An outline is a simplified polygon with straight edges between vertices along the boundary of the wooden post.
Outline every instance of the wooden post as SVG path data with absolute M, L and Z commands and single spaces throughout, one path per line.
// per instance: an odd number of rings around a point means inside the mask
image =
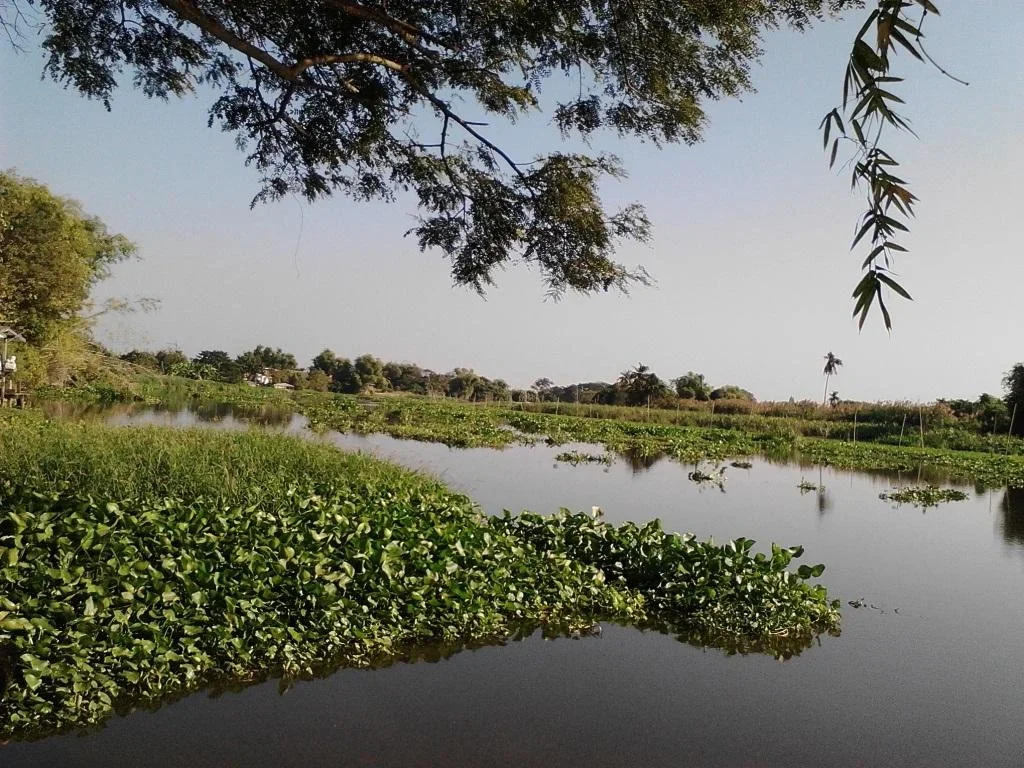
M 903 419 L 899 441 L 899 447 L 901 447 L 907 418 L 906 412 Z
M 924 440 L 923 419 L 923 407 L 919 406 L 919 418 L 920 430 L 921 448 L 923 449 L 925 446 Z
M 853 443 L 856 444 L 857 440 L 857 426 L 858 412 L 859 411 L 855 410 L 854 418 L 853 439 Z
M 1008 430 L 1008 436 L 1011 436 L 1013 433 L 1013 428 L 1017 411 L 1018 403 L 1015 402 Z

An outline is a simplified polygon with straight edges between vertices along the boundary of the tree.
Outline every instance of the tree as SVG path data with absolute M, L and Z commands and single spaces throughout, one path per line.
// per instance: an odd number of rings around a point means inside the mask
M 156 352 L 156 358 L 159 364 L 161 373 L 170 374 L 175 366 L 181 363 L 188 363 L 189 359 L 181 350 L 173 348 L 168 348 Z
M 686 375 L 675 379 L 674 384 L 677 396 L 684 399 L 692 399 L 702 401 L 707 401 L 710 396 L 711 388 L 705 380 L 704 375 L 690 371 Z
M 601 179 L 624 174 L 617 159 L 609 155 L 554 152 L 533 158 L 518 158 L 491 139 L 485 120 L 509 121 L 546 108 L 564 135 L 587 138 L 603 129 L 660 143 L 695 143 L 703 137 L 705 102 L 750 91 L 750 68 L 760 57 L 763 31 L 784 25 L 802 31 L 814 21 L 862 5 L 861 0 L 638 0 L 632 3 L 593 0 L 571 3 L 511 0 L 397 0 L 393 2 L 220 0 L 47 0 L 41 3 L 48 76 L 108 105 L 125 68 L 147 95 L 163 98 L 188 94 L 201 84 L 218 90 L 209 120 L 234 133 L 263 179 L 258 199 L 278 198 L 297 190 L 312 200 L 338 189 L 358 199 L 390 199 L 404 189 L 416 192 L 421 216 L 412 231 L 422 248 L 439 248 L 450 258 L 455 281 L 483 291 L 500 265 L 518 259 L 538 268 L 551 292 L 608 290 L 648 280 L 642 268 L 630 269 L 613 260 L 617 242 L 648 239 L 649 222 L 639 205 L 606 212 L 597 193 Z M 902 291 L 886 273 L 890 251 L 903 248 L 891 242 L 890 206 L 907 213 L 913 197 L 886 168 L 891 159 L 877 144 L 875 127 L 907 125 L 892 109 L 890 55 L 897 44 L 921 56 L 907 38 L 919 31 L 908 15 L 915 6 L 936 14 L 932 0 L 878 0 L 851 52 L 843 103 L 823 120 L 826 147 L 832 130 L 855 144 L 861 155 L 853 174 L 871 191 L 868 224 L 872 245 L 855 312 L 867 311 L 876 295 L 888 325 L 880 287 Z M 567 76 L 573 79 L 572 93 L 546 103 L 542 87 Z M 17 34 L 19 0 L 0 4 L 0 26 Z
M 92 285 L 108 275 L 112 265 L 135 254 L 135 246 L 122 235 L 109 233 L 102 221 L 84 213 L 76 202 L 56 196 L 43 185 L 10 172 L 1 172 L 0 177 L 0 319 L 18 328 L 35 347 L 43 347 L 53 336 L 74 323 L 86 305 Z
M 473 399 L 475 393 L 482 380 L 480 376 L 471 369 L 458 368 L 453 371 L 451 376 L 448 380 L 446 394 L 451 397 L 466 399 Z
M 615 386 L 619 391 L 625 403 L 629 405 L 647 405 L 653 400 L 659 399 L 669 394 L 669 389 L 659 377 L 646 365 L 640 363 L 635 367 L 623 372 Z
M 236 361 L 245 373 L 250 374 L 258 373 L 265 369 L 269 369 L 281 371 L 291 371 L 296 369 L 298 365 L 294 355 L 285 352 L 279 348 L 272 348 L 268 346 L 258 345 L 254 349 L 238 356 Z
M 548 378 L 542 377 L 535 380 L 530 389 L 535 393 L 536 399 L 538 402 L 542 399 L 548 399 L 546 397 L 554 385 L 554 383 Z
M 359 381 L 360 391 L 377 390 L 385 390 L 389 388 L 388 382 L 383 373 L 383 361 L 369 354 L 364 354 L 354 360 L 354 369 Z
M 709 396 L 711 400 L 745 400 L 753 402 L 756 399 L 752 393 L 736 385 L 727 385 L 712 390 Z
M 1012 423 L 1010 430 L 1014 434 L 1024 437 L 1024 363 L 1017 363 L 1006 373 L 1002 383 L 1007 392 L 1005 399 L 1005 404 L 1011 415 Z
M 191 361 L 198 369 L 205 371 L 212 369 L 216 372 L 213 376 L 205 375 L 201 378 L 215 378 L 228 383 L 238 383 L 242 381 L 246 372 L 241 365 L 231 358 L 228 353 L 220 350 L 204 350 Z
M 833 391 L 829 397 L 828 401 L 830 406 L 834 409 L 838 407 L 841 402 L 838 391 Z
M 160 371 L 161 367 L 160 362 L 155 354 L 144 350 L 133 350 L 120 356 L 120 359 L 133 365 L 148 369 L 154 371 Z
M 825 387 L 823 397 L 822 405 L 825 406 L 828 390 L 828 386 L 829 380 L 832 375 L 838 375 L 838 368 L 843 365 L 843 361 L 835 356 L 830 350 L 824 358 L 826 361 L 823 371 L 825 378 Z

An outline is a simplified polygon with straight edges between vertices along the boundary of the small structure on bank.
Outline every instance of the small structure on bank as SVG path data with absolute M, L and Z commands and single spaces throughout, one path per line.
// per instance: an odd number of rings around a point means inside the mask
M 9 355 L 9 341 L 25 343 L 25 338 L 13 328 L 0 324 L 0 340 L 3 344 L 0 348 L 0 407 L 11 406 L 25 406 L 28 396 L 26 392 L 19 392 L 12 378 L 17 371 L 17 355 Z

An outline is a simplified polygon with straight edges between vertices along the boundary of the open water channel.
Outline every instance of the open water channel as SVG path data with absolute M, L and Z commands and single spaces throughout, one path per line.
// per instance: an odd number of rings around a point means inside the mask
M 1024 489 L 983 489 L 960 485 L 970 498 L 926 509 L 880 501 L 878 493 L 919 481 L 918 475 L 853 473 L 754 458 L 750 469 L 727 468 L 724 490 L 690 481 L 687 467 L 667 460 L 569 467 L 553 458 L 567 446 L 456 450 L 441 445 L 332 433 L 322 438 L 432 473 L 472 497 L 488 512 L 602 508 L 610 521 L 662 519 L 665 528 L 725 540 L 745 535 L 767 550 L 770 543 L 806 546 L 801 562 L 827 564 L 821 580 L 844 605 L 841 636 L 823 636 L 788 661 L 698 647 L 656 632 L 605 624 L 599 637 L 544 639 L 539 633 L 519 641 L 370 670 L 343 669 L 287 687 L 271 681 L 233 691 L 201 692 L 152 710 L 115 717 L 99 730 L 0 747 L 0 766 L 191 766 L 675 766 L 1022 766 L 1024 758 Z M 119 411 L 106 417 L 117 423 L 205 424 L 228 429 L 248 427 L 228 412 Z M 302 417 L 262 419 L 267 428 L 303 432 Z M 824 491 L 800 492 L 802 479 L 824 486 Z

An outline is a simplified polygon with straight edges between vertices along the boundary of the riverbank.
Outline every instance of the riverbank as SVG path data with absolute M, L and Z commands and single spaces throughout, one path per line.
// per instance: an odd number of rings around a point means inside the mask
M 325 664 L 366 666 L 424 644 L 500 641 L 527 625 L 581 631 L 604 619 L 696 632 L 707 644 L 790 655 L 810 643 L 816 633 L 838 628 L 838 611 L 823 589 L 804 581 L 821 574 L 821 566 L 788 570 L 799 548 L 756 553 L 745 538 L 721 546 L 662 531 L 658 523 L 614 526 L 588 514 L 483 516 L 471 501 L 427 477 L 375 459 L 280 435 L 58 423 L 31 412 L 0 416 L 0 684 L 0 736 L 21 738 L 102 721 L 119 706 L 159 699 L 221 680 L 247 680 L 270 674 L 303 675 Z
M 922 467 L 940 470 L 953 478 L 989 486 L 1024 487 L 1024 440 L 994 436 L 982 442 L 943 427 L 887 443 L 888 433 L 879 433 L 878 443 L 854 438 L 853 430 L 840 431 L 815 421 L 756 415 L 716 415 L 704 425 L 666 423 L 673 413 L 613 407 L 552 404 L 468 403 L 452 399 L 391 395 L 362 397 L 305 391 L 291 392 L 147 375 L 136 380 L 131 391 L 71 390 L 50 392 L 49 396 L 102 404 L 120 398 L 169 407 L 228 406 L 245 415 L 302 413 L 314 429 L 386 434 L 398 438 L 442 443 L 455 447 L 499 447 L 543 441 L 553 445 L 574 442 L 597 444 L 612 453 L 638 458 L 667 457 L 685 463 L 716 461 L 760 454 L 784 456 L 843 469 L 913 471 Z M 705 418 L 707 414 L 681 412 L 679 419 Z M 948 444 L 986 448 L 982 450 L 961 450 Z M 816 436 L 822 427 L 831 437 Z

